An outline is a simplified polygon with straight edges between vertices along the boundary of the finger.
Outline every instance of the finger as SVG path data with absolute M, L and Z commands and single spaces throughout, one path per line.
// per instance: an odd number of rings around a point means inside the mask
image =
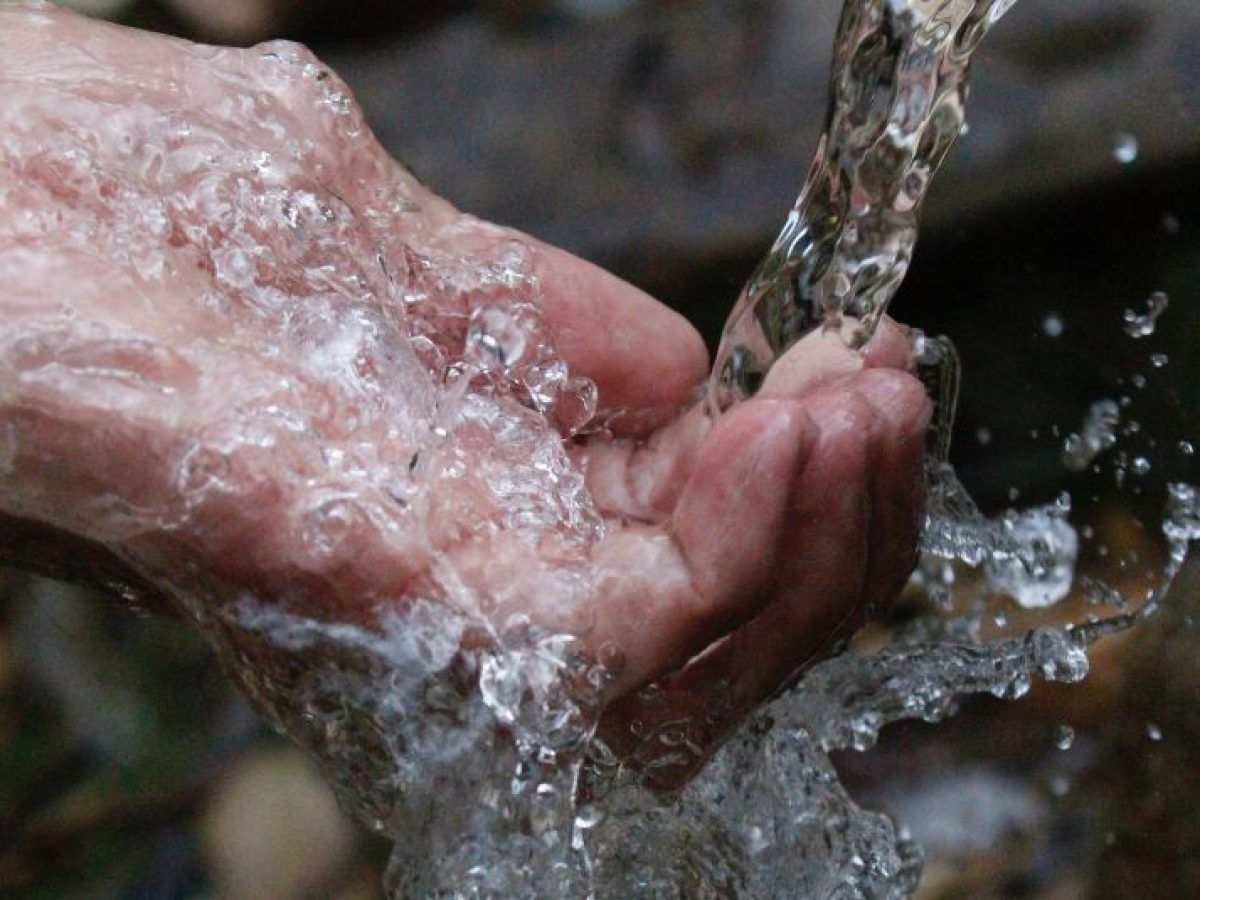
M 696 406 L 642 440 L 629 437 L 598 436 L 586 445 L 571 447 L 571 454 L 582 464 L 587 486 L 602 513 L 606 515 L 660 524 L 668 521 L 694 468 L 699 446 L 714 424 L 701 406 Z
M 644 442 L 626 439 L 602 439 L 573 450 L 583 463 L 588 487 L 604 513 L 649 521 L 663 521 L 672 510 L 678 494 L 690 471 L 695 448 L 711 424 L 700 408 L 692 408 L 681 418 L 656 431 Z M 835 334 L 811 333 L 777 363 L 759 396 L 763 398 L 797 397 L 831 388 L 871 368 L 906 369 L 911 361 L 911 342 L 909 330 L 885 317 L 862 355 L 849 350 Z
M 877 415 L 858 394 L 832 391 L 806 407 L 818 431 L 788 508 L 773 600 L 764 611 L 679 672 L 663 680 L 660 691 L 625 697 L 606 716 L 606 736 L 618 747 L 625 747 L 658 788 L 675 787 L 687 779 L 735 722 L 762 701 L 773 695 L 858 607 L 866 564 L 869 521 L 868 454 Z
M 802 468 L 811 424 L 796 404 L 752 400 L 720 421 L 699 449 L 692 476 L 676 506 L 670 535 L 658 528 L 622 526 L 597 546 L 594 623 L 589 642 L 597 648 L 602 640 L 615 644 L 626 666 L 610 689 L 609 700 L 675 669 L 716 640 L 756 614 L 769 596 L 777 560 L 778 538 L 786 516 L 794 483 Z
M 862 350 L 862 355 L 866 368 L 882 368 L 911 369 L 913 356 L 911 330 L 885 315 L 880 321 L 873 337 Z
M 909 331 L 889 318 L 883 317 L 871 341 L 859 351 L 852 350 L 845 344 L 836 331 L 819 329 L 806 336 L 779 358 L 770 371 L 759 395 L 768 397 L 797 396 L 839 383 L 849 376 L 868 368 L 888 368 L 907 369 L 911 367 L 912 351 Z
M 865 364 L 861 355 L 847 346 L 836 332 L 819 329 L 804 337 L 775 362 L 768 374 L 759 394 L 763 397 L 796 397 L 836 384 L 863 369 Z
M 546 321 L 551 329 L 557 353 L 568 362 L 573 373 L 591 378 L 597 385 L 602 410 L 617 414 L 610 420 L 613 431 L 619 434 L 642 434 L 673 418 L 680 408 L 690 403 L 694 390 L 707 373 L 709 364 L 706 349 L 698 333 L 683 317 L 640 290 L 592 264 L 550 246 L 533 243 L 536 272 L 542 289 Z
M 910 375 L 894 369 L 870 369 L 858 376 L 854 388 L 875 410 L 881 424 L 870 462 L 871 503 L 870 554 L 866 583 L 867 593 L 862 609 L 866 617 L 882 613 L 898 594 L 916 564 L 917 542 L 925 501 L 924 450 L 931 405 L 921 384 Z
M 821 435 L 808 457 L 787 522 L 778 593 L 761 614 L 674 675 L 663 680 L 660 691 L 625 696 L 605 716 L 605 734 L 618 748 L 626 748 L 658 789 L 677 788 L 695 772 L 737 720 L 783 687 L 836 634 L 853 630 L 897 593 L 912 567 L 922 503 L 921 462 L 929 404 L 917 380 L 899 371 L 869 370 L 852 377 L 842 389 L 809 398 L 808 411 Z

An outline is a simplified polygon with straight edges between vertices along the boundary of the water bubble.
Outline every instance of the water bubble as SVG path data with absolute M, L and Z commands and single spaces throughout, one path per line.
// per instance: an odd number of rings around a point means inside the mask
M 576 827 L 582 829 L 587 829 L 592 828 L 599 824 L 604 818 L 604 811 L 601 807 L 594 803 L 587 803 L 579 808 L 574 821 Z
M 1041 325 L 1043 333 L 1047 336 L 1053 338 L 1060 337 L 1063 333 L 1065 329 L 1065 324 L 1063 318 L 1058 314 L 1054 312 L 1050 312 L 1044 316 Z
M 486 368 L 510 368 L 522 358 L 527 346 L 527 336 L 523 327 L 508 310 L 497 306 L 488 306 L 473 310 L 465 341 L 465 358 Z
M 1139 313 L 1128 307 L 1123 314 L 1123 329 L 1127 335 L 1136 339 L 1152 335 L 1155 331 L 1157 321 L 1163 312 L 1169 307 L 1169 296 L 1163 291 L 1154 291 L 1147 298 L 1145 312 Z
M 1082 471 L 1088 468 L 1098 455 L 1114 446 L 1117 439 L 1117 429 L 1120 419 L 1119 405 L 1110 399 L 1103 399 L 1093 403 L 1089 408 L 1080 432 L 1069 435 L 1062 444 L 1061 462 L 1070 471 Z
M 1200 506 L 1199 489 L 1193 485 L 1182 483 L 1172 483 L 1168 485 L 1168 496 L 1162 529 L 1167 538 L 1174 542 L 1185 543 L 1200 538 Z
M 1115 137 L 1113 148 L 1113 155 L 1116 161 L 1124 165 L 1135 162 L 1139 154 L 1139 143 L 1133 135 L 1126 133 L 1121 133 Z

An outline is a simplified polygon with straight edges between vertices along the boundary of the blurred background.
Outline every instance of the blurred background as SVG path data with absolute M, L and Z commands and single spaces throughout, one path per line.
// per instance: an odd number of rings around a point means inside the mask
M 955 339 L 965 366 L 952 461 L 985 511 L 1050 500 L 1070 489 L 1079 519 L 1096 524 L 1113 558 L 1142 560 L 1140 567 L 1088 565 L 1119 587 L 1132 588 L 1162 551 L 1154 533 L 1166 482 L 1199 482 L 1199 0 L 1024 0 L 991 33 L 976 59 L 968 127 L 928 199 L 916 261 L 892 310 L 897 319 Z M 286 37 L 306 42 L 350 83 L 384 145 L 462 209 L 519 228 L 602 264 L 689 315 L 713 345 L 738 288 L 777 231 L 801 183 L 821 124 L 837 0 L 356 0 L 80 0 L 69 5 L 131 25 L 227 44 Z M 82 590 L 0 569 L 0 896 L 35 898 L 377 898 L 386 848 L 347 821 L 312 766 L 253 716 L 192 632 L 176 622 L 140 617 Z M 1020 702 L 972 700 L 948 723 L 891 727 L 870 753 L 839 755 L 837 766 L 859 802 L 893 812 L 924 845 L 929 865 L 919 897 L 1185 897 L 1199 894 L 1199 553 L 1195 552 L 1161 616 L 1095 649 L 1092 676 L 1079 686 L 1038 686 Z M 1116 450 L 1150 461 L 1115 481 L 1111 471 L 1071 474 L 1060 463 L 1061 441 L 1103 397 L 1117 399 L 1139 429 Z M 1154 335 L 1133 341 L 1122 331 L 1124 310 L 1142 311 L 1156 290 L 1170 299 Z

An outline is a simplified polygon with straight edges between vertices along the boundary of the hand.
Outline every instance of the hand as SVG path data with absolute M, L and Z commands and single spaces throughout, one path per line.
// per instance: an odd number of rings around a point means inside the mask
M 319 620 L 369 623 L 388 607 L 413 600 L 454 604 L 501 625 L 519 614 L 546 627 L 574 629 L 589 655 L 612 662 L 601 729 L 617 749 L 670 786 L 689 776 L 735 720 L 781 688 L 809 659 L 893 598 L 913 566 L 922 497 L 922 446 L 930 407 L 908 367 L 906 334 L 888 322 L 861 357 L 817 334 L 778 364 L 762 393 L 713 423 L 692 400 L 708 364 L 699 336 L 677 315 L 609 274 L 531 238 L 472 219 L 431 194 L 385 154 L 367 130 L 345 87 L 304 49 L 280 42 L 246 50 L 208 48 L 99 24 L 50 8 L 0 7 L 0 525 L 0 557 L 57 562 L 31 535 L 38 532 L 108 559 L 108 578 L 213 614 L 242 594 Z M 588 378 L 598 393 L 597 419 L 587 422 Z

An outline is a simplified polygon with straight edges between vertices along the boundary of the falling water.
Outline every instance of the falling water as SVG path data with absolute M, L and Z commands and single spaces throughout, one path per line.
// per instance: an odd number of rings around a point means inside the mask
M 728 320 L 715 364 L 710 396 L 719 409 L 756 392 L 773 362 L 800 338 L 817 327 L 834 330 L 855 350 L 870 339 L 907 269 L 916 243 L 920 208 L 933 177 L 963 127 L 971 56 L 988 30 L 1013 4 L 1013 0 L 855 0 L 844 4 L 835 39 L 825 126 L 804 187 L 773 246 L 746 284 Z

